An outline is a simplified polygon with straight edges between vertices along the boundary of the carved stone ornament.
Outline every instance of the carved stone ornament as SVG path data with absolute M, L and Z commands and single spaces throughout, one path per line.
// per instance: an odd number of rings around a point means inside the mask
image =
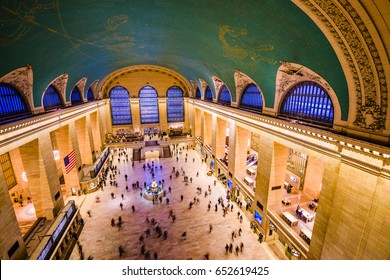
M 374 131 L 383 131 L 385 128 L 385 123 L 387 115 L 388 89 L 385 74 L 378 50 L 365 24 L 349 1 L 345 0 L 299 0 L 318 17 L 326 27 L 337 43 L 347 62 L 353 78 L 354 86 L 354 91 L 356 95 L 356 118 L 352 125 L 357 127 Z M 346 15 L 351 16 L 348 19 Z M 379 104 L 376 103 L 379 99 Z
M 85 92 L 85 87 L 87 79 L 87 77 L 83 77 L 79 82 L 77 82 L 75 86 L 79 89 L 80 92 L 83 96 L 83 92 Z
M 217 94 L 219 91 L 220 93 L 220 91 L 224 84 L 220 79 L 214 76 L 212 76 L 212 77 Z
M 52 85 L 56 88 L 61 95 L 64 101 L 66 100 L 66 88 L 68 80 L 68 75 L 69 74 L 65 73 L 61 75 L 54 80 L 53 81 L 51 84 Z

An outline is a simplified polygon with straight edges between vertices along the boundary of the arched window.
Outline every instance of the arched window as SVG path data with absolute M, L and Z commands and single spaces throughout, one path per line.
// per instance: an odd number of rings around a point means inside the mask
M 194 98 L 198 99 L 201 99 L 201 93 L 198 87 L 196 90 L 196 97 Z
M 328 125 L 333 124 L 334 116 L 334 108 L 331 100 L 326 90 L 316 83 L 314 82 L 302 82 L 293 87 L 286 95 L 283 100 L 280 111 L 280 115 L 295 119 Z
M 231 98 L 230 93 L 227 87 L 225 86 L 223 86 L 220 93 L 219 100 L 218 104 L 219 103 L 223 105 L 230 106 L 231 102 Z
M 31 114 L 28 106 L 21 94 L 14 88 L 10 85 L 5 83 L 0 83 L 0 123 L 4 123 L 8 120 L 12 118 L 19 117 Z
M 63 106 L 62 98 L 55 87 L 51 85 L 45 91 L 43 100 L 44 110 L 47 111 L 56 109 L 64 107 Z
M 213 98 L 212 92 L 209 86 L 207 86 L 205 94 L 205 100 L 211 102 L 212 102 Z
M 71 96 L 71 102 L 72 106 L 74 105 L 78 105 L 83 103 L 83 99 L 81 94 L 77 87 L 78 86 L 75 86 L 72 91 Z
M 109 94 L 110 98 L 111 108 L 112 124 L 115 125 L 122 125 L 131 124 L 132 122 L 131 112 L 130 105 L 129 96 L 130 98 L 128 91 L 124 88 L 120 86 L 116 86 L 111 89 Z
M 95 100 L 92 89 L 90 88 L 89 87 L 87 94 L 87 98 L 88 102 L 94 101 Z
M 253 84 L 249 84 L 245 89 L 243 92 L 241 100 L 240 107 L 249 110 L 258 112 L 262 112 L 262 109 L 263 105 L 261 92 L 257 86 Z
M 158 97 L 158 95 L 156 91 L 153 87 L 149 86 L 146 86 L 141 89 L 139 94 L 140 102 L 140 112 L 141 124 L 155 123 L 159 123 Z
M 167 94 L 167 121 L 170 122 L 183 122 L 184 120 L 184 94 L 181 88 L 176 86 L 173 86 L 168 89 Z

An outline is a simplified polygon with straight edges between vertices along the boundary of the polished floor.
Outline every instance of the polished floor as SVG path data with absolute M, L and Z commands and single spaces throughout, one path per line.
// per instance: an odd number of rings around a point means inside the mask
M 282 258 L 280 254 L 272 249 L 276 247 L 264 242 L 260 244 L 257 240 L 257 236 L 251 231 L 249 216 L 244 209 L 239 209 L 236 203 L 233 203 L 233 211 L 228 211 L 225 216 L 217 201 L 219 197 L 223 198 L 226 206 L 226 188 L 218 182 L 214 187 L 215 176 L 207 176 L 207 166 L 202 162 L 197 151 L 183 149 L 177 160 L 175 155 L 171 158 L 151 158 L 136 164 L 132 167 L 131 163 L 126 161 L 123 154 L 118 164 L 118 153 L 114 154 L 114 162 L 118 167 L 120 173 L 115 177 L 119 187 L 107 185 L 104 190 L 76 198 L 76 202 L 80 207 L 81 215 L 85 221 L 85 225 L 79 237 L 84 259 L 90 258 L 102 260 L 126 259 L 130 260 L 147 259 L 183 260 L 192 259 L 203 259 L 207 258 L 220 260 L 251 259 L 264 259 L 273 260 Z M 158 168 L 154 170 L 156 181 L 164 179 L 165 183 L 166 196 L 161 204 L 155 203 L 140 196 L 140 189 L 132 189 L 132 183 L 138 180 L 143 189 L 144 182 L 151 182 L 153 178 L 147 167 L 144 172 L 143 163 L 151 164 L 152 160 Z M 81 258 L 79 247 L 76 245 L 69 259 L 77 260 Z M 181 168 L 193 182 L 186 185 Z M 167 232 L 167 237 L 159 236 L 155 230 L 158 225 L 162 233 Z M 233 252 L 226 253 L 225 245 L 233 244 Z M 180 171 L 180 176 L 176 179 L 172 172 L 173 167 Z M 211 194 L 206 197 L 204 193 L 207 189 L 211 185 Z M 240 247 L 242 242 L 244 249 L 236 254 L 236 246 Z M 128 175 L 128 191 L 126 191 L 125 173 Z M 117 226 L 119 215 L 122 219 L 122 227 Z M 170 215 L 170 210 L 176 217 L 174 223 Z M 200 200 L 189 209 L 190 202 Z M 238 217 L 238 211 L 243 215 L 242 223 Z M 111 219 L 115 219 L 116 226 L 111 225 Z M 208 205 L 211 200 L 211 208 L 208 212 Z M 156 221 L 155 225 L 150 224 L 152 219 Z M 124 250 L 119 255 L 119 246 Z M 203 189 L 199 195 L 197 187 Z M 145 233 L 150 229 L 150 237 Z M 98 196 L 101 202 L 95 201 Z M 219 205 L 215 212 L 215 204 Z M 129 158 L 132 151 L 128 150 Z M 123 210 L 119 207 L 122 202 Z M 232 239 L 232 232 L 236 235 Z M 200 176 L 195 176 L 198 171 Z M 210 233 L 210 224 L 212 228 Z

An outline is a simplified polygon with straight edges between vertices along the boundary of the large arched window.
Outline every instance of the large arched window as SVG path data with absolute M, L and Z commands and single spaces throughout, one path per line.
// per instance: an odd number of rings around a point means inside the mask
M 76 87 L 78 86 L 75 86 L 72 91 L 71 96 L 71 102 L 72 106 L 74 105 L 78 105 L 83 103 L 83 99 L 81 94 L 78 88 Z
M 249 84 L 245 89 L 243 92 L 241 100 L 240 107 L 249 110 L 258 112 L 262 112 L 262 109 L 263 105 L 261 92 L 257 86 L 253 84 Z
M 201 93 L 198 87 L 196 90 L 196 97 L 194 98 L 198 99 L 201 99 Z
M 122 125 L 131 124 L 132 122 L 131 112 L 130 105 L 129 96 L 130 98 L 128 91 L 124 88 L 120 86 L 115 86 L 115 87 L 111 89 L 109 94 L 110 98 L 111 107 L 112 123 L 114 125 Z
M 230 106 L 231 102 L 231 98 L 230 93 L 227 87 L 225 86 L 223 86 L 220 93 L 219 100 L 218 104 L 219 103 L 223 105 Z
M 89 88 L 87 94 L 87 98 L 88 102 L 94 101 L 95 99 L 93 92 L 91 88 Z
M 213 98 L 212 92 L 209 86 L 207 86 L 205 93 L 205 100 L 211 102 L 212 102 Z
M 326 90 L 316 83 L 312 82 L 303 82 L 293 87 L 286 95 L 283 100 L 280 110 L 280 115 L 295 119 L 328 125 L 333 124 L 334 116 L 334 108 L 331 100 Z
M 64 107 L 63 106 L 62 98 L 55 87 L 51 85 L 45 91 L 43 100 L 44 110 L 47 111 L 56 109 Z
M 12 118 L 19 117 L 30 114 L 31 113 L 27 104 L 20 93 L 14 88 L 10 85 L 5 83 L 0 83 L 0 123 L 4 123 L 8 120 Z
M 156 91 L 153 87 L 149 86 L 146 86 L 141 89 L 139 94 L 140 102 L 140 112 L 141 124 L 155 123 L 159 123 L 158 97 L 158 95 Z
M 184 94 L 181 88 L 176 86 L 173 86 L 168 89 L 167 94 L 167 121 L 170 122 L 183 122 L 184 120 Z

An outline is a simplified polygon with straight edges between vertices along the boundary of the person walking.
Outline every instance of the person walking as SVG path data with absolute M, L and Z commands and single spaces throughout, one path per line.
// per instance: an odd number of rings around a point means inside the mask
M 123 210 L 123 204 L 121 202 L 120 205 L 121 210 Z
M 132 210 L 133 214 L 135 211 L 135 207 L 136 206 L 132 205 Z
M 212 224 L 210 224 L 209 227 L 209 233 L 211 233 L 213 228 Z

